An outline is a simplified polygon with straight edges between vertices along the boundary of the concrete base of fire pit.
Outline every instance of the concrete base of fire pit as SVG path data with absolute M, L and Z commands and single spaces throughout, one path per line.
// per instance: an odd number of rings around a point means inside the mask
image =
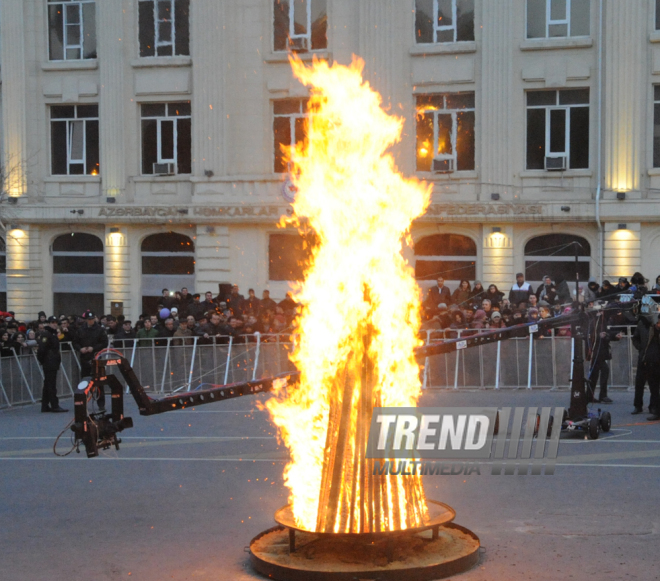
M 304 532 L 296 532 L 295 551 L 290 550 L 290 530 L 280 525 L 263 532 L 252 540 L 250 546 L 250 558 L 252 566 L 257 572 L 271 579 L 282 581 L 351 581 L 358 579 L 425 581 L 443 578 L 463 572 L 475 566 L 479 559 L 480 539 L 472 532 L 452 522 L 438 528 L 437 535 L 431 530 L 403 535 L 376 538 L 358 535 L 321 535 Z

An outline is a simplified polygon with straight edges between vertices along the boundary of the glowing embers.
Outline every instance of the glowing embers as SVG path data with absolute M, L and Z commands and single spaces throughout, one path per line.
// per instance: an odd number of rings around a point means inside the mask
M 415 528 L 422 524 L 428 513 L 420 476 L 400 477 L 373 474 L 373 462 L 364 456 L 373 407 L 415 406 L 420 390 L 419 369 L 412 351 L 421 342 L 415 337 L 420 323 L 418 291 L 411 268 L 405 262 L 400 252 L 413 220 L 424 213 L 430 199 L 430 187 L 400 174 L 388 149 L 399 141 L 404 121 L 383 111 L 380 96 L 362 80 L 363 62 L 356 58 L 349 67 L 314 61 L 311 67 L 292 59 L 294 74 L 310 89 L 308 137 L 292 154 L 292 180 L 297 189 L 292 222 L 302 231 L 312 230 L 318 238 L 297 296 L 303 306 L 295 327 L 301 337 L 291 358 L 302 374 L 299 388 L 269 401 L 267 406 L 292 459 L 284 473 L 295 523 L 303 530 L 330 533 L 367 533 Z

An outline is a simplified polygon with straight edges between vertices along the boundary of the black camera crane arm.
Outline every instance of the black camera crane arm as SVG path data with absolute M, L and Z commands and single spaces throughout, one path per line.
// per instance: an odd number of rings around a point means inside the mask
M 124 388 L 116 375 L 108 373 L 108 367 L 116 367 L 121 374 L 138 406 L 140 415 L 149 416 L 194 406 L 198 406 L 234 398 L 273 391 L 297 382 L 300 373 L 293 372 L 258 380 L 235 383 L 192 392 L 185 392 L 158 399 L 154 399 L 148 396 L 127 360 L 118 354 L 114 354 L 110 359 L 96 359 L 93 363 L 91 381 L 81 383 L 77 392 L 74 396 L 74 422 L 70 428 L 74 432 L 76 448 L 82 441 L 88 457 L 98 456 L 98 448 L 105 449 L 114 446 L 118 450 L 120 441 L 117 434 L 125 429 L 133 427 L 132 418 L 124 416 Z M 111 411 L 108 415 L 105 411 L 89 414 L 87 404 L 95 389 L 104 389 L 105 385 L 109 387 L 111 392 Z

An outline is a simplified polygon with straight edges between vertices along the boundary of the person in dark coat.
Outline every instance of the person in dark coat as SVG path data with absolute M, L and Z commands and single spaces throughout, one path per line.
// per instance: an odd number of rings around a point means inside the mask
M 231 292 L 226 299 L 227 307 L 230 310 L 232 315 L 237 316 L 241 316 L 243 312 L 245 299 L 243 295 L 239 293 L 239 285 L 233 285 Z
M 262 312 L 268 310 L 272 311 L 274 313 L 277 304 L 274 300 L 270 298 L 269 290 L 264 290 L 262 294 L 261 305 Z
M 60 413 L 68 411 L 60 406 L 57 394 L 57 375 L 61 362 L 61 358 L 59 341 L 57 337 L 58 330 L 57 317 L 51 316 L 48 320 L 43 333 L 39 339 L 37 353 L 37 358 L 43 369 L 44 377 L 41 405 L 41 413 L 49 412 Z
M 195 320 L 205 312 L 204 304 L 200 300 L 200 295 L 201 294 L 197 293 L 193 295 L 193 301 L 189 304 L 187 308 L 187 312 L 189 316 L 194 316 Z
M 122 324 L 122 328 L 114 335 L 113 341 L 113 345 L 120 348 L 129 348 L 133 346 L 134 340 L 136 336 L 136 331 L 132 327 L 132 322 L 125 319 Z
M 78 330 L 74 343 L 74 348 L 79 358 L 82 378 L 90 377 L 92 372 L 92 363 L 97 353 L 108 346 L 108 338 L 106 332 L 98 323 L 94 314 L 90 310 L 86 310 L 82 317 L 84 320 L 83 324 Z M 105 396 L 103 388 L 97 389 L 97 403 L 100 410 L 105 410 Z
M 649 390 L 651 394 L 649 408 L 651 415 L 648 419 L 652 421 L 660 420 L 660 320 L 654 323 L 645 316 L 641 316 L 632 339 L 633 344 L 638 351 L 638 357 L 637 374 L 635 380 L 634 415 L 643 413 L 643 404 L 644 386 L 648 380 Z
M 607 394 L 607 384 L 610 372 L 609 362 L 612 358 L 612 353 L 610 343 L 612 341 L 618 341 L 622 338 L 622 334 L 615 329 L 607 329 L 603 316 L 596 321 L 595 326 L 591 329 L 589 341 L 591 347 L 587 355 L 587 359 L 591 361 L 587 399 L 597 403 L 613 403 Z M 600 376 L 600 389 L 598 398 L 595 397 L 595 391 Z
M 490 284 L 488 289 L 484 295 L 482 295 L 482 301 L 478 304 L 483 306 L 483 300 L 488 299 L 493 307 L 500 307 L 505 294 L 498 290 L 498 287 L 494 284 Z
M 181 290 L 180 296 L 178 300 L 179 306 L 179 317 L 182 318 L 186 317 L 188 313 L 188 309 L 190 305 L 193 301 L 193 297 L 184 286 Z
M 244 314 L 249 315 L 258 316 L 258 315 L 262 308 L 261 301 L 256 297 L 254 289 L 249 289 L 248 294 L 249 292 L 248 298 L 244 301 L 243 306 L 243 310 Z
M 512 306 L 524 309 L 526 308 L 529 301 L 529 296 L 534 293 L 530 284 L 526 282 L 523 273 L 516 273 L 516 282 L 512 287 L 509 293 L 509 300 Z
M 444 277 L 437 277 L 437 284 L 429 289 L 424 304 L 425 307 L 431 316 L 437 314 L 437 308 L 440 303 L 451 304 L 451 292 L 449 288 L 444 285 Z
M 482 303 L 486 291 L 483 287 L 481 281 L 475 281 L 474 285 L 471 292 L 470 299 L 470 307 L 474 309 L 478 309 Z

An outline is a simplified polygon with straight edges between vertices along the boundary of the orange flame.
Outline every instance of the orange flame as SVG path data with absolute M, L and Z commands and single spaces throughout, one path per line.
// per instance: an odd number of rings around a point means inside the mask
M 301 373 L 299 388 L 269 400 L 266 405 L 292 457 L 284 472 L 296 524 L 307 530 L 354 532 L 407 528 L 420 524 L 427 511 L 420 476 L 388 477 L 376 494 L 385 510 L 373 509 L 373 499 L 362 486 L 372 474 L 364 464 L 364 443 L 373 406 L 415 406 L 420 392 L 419 368 L 412 350 L 421 343 L 416 334 L 420 325 L 419 293 L 411 268 L 400 253 L 413 219 L 423 214 L 430 201 L 431 187 L 401 176 L 388 149 L 400 140 L 404 120 L 386 113 L 381 107 L 381 96 L 362 80 L 363 61 L 355 57 L 349 67 L 315 60 L 310 68 L 294 57 L 290 60 L 295 76 L 311 88 L 307 141 L 292 154 L 292 179 L 298 191 L 292 221 L 301 229 L 311 228 L 318 239 L 297 296 L 303 307 L 295 326 L 300 338 L 291 357 Z M 360 505 L 359 515 L 348 517 L 340 511 L 324 523 L 318 507 L 327 501 L 329 453 L 342 470 L 336 495 L 341 503 Z M 327 445 L 335 436 L 332 422 L 344 402 L 340 449 L 331 451 Z M 366 380 L 365 365 L 372 371 Z

